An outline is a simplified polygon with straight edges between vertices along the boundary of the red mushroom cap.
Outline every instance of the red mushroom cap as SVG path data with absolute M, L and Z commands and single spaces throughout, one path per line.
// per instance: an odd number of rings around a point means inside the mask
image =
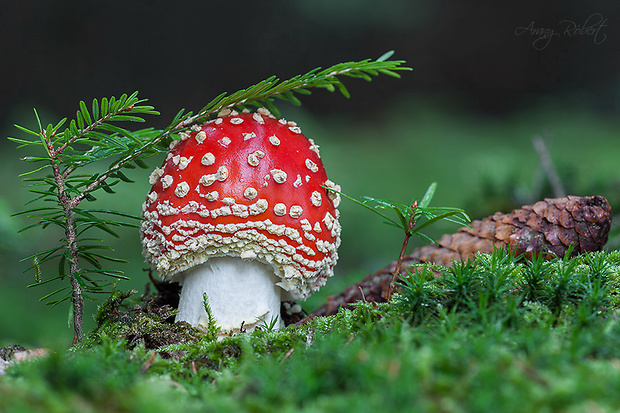
M 328 180 L 316 144 L 304 136 L 295 123 L 276 119 L 262 107 L 255 113 L 223 112 L 217 119 L 193 127 L 191 133 L 182 133 L 181 141 L 174 141 L 162 167 L 155 170 L 150 177 L 152 188 L 143 207 L 143 221 L 141 229 L 143 252 L 147 262 L 165 279 L 170 279 L 183 271 L 205 262 L 213 256 L 238 256 L 244 259 L 255 259 L 272 265 L 281 280 L 278 284 L 295 299 L 304 299 L 325 284 L 326 278 L 332 276 L 340 240 L 340 229 L 337 207 L 340 200 L 337 194 L 322 187 L 339 188 Z

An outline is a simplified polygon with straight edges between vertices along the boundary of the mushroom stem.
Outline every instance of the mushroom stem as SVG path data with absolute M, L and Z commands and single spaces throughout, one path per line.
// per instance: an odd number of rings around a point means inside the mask
M 193 326 L 208 325 L 208 318 L 203 303 L 203 294 L 206 293 L 213 316 L 220 327 L 222 335 L 239 331 L 242 325 L 244 330 L 250 331 L 264 323 L 269 326 L 275 320 L 275 329 L 283 326 L 280 315 L 281 295 L 281 288 L 275 285 L 277 280 L 272 267 L 255 260 L 245 260 L 235 257 L 217 257 L 186 271 L 182 280 L 182 288 L 176 321 L 185 321 Z

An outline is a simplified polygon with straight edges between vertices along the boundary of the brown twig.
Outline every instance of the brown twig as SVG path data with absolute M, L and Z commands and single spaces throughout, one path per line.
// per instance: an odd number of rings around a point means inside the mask
M 411 214 L 409 219 L 407 231 L 405 232 L 405 236 L 399 257 L 396 264 L 388 290 L 386 298 L 387 302 L 390 302 L 391 297 L 392 293 L 395 288 L 395 282 L 400 273 L 405 256 L 409 240 L 413 234 L 416 223 L 415 217 L 415 213 L 418 207 L 418 202 L 417 200 L 412 203 L 411 208 Z
M 294 348 L 290 348 L 292 349 L 288 350 L 280 361 L 279 364 L 281 364 L 287 359 L 291 356 L 294 351 Z
M 361 286 L 358 286 L 358 288 L 360 292 L 362 297 L 362 300 L 365 304 L 366 302 L 366 298 L 363 290 Z
M 554 166 L 545 142 L 540 136 L 537 136 L 532 139 L 532 143 L 538 155 L 541 166 L 546 175 L 553 192 L 554 197 L 558 198 L 566 196 L 566 192 L 563 186 L 560 178 Z
M 151 367 L 154 361 L 156 356 L 156 352 L 154 351 L 150 351 L 151 357 L 145 362 L 141 368 L 140 372 L 143 374 Z

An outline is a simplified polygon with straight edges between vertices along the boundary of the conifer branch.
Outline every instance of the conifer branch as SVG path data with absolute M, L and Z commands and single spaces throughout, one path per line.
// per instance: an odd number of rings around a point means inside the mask
M 343 76 L 371 81 L 373 76 L 382 74 L 397 78 L 401 78 L 397 71 L 408 71 L 412 68 L 402 66 L 405 62 L 401 60 L 389 61 L 394 51 L 389 51 L 376 60 L 366 59 L 361 61 L 336 64 L 326 69 L 316 68 L 303 75 L 299 75 L 287 80 L 282 81 L 274 75 L 257 84 L 238 91 L 230 95 L 222 93 L 205 106 L 194 116 L 189 117 L 179 124 L 176 128 L 185 128 L 193 123 L 204 119 L 224 109 L 238 108 L 243 109 L 250 105 L 257 107 L 264 106 L 278 116 L 280 112 L 274 103 L 274 97 L 292 103 L 298 106 L 302 104 L 295 94 L 301 94 L 306 95 L 311 94 L 311 89 L 322 88 L 332 92 L 339 90 L 345 97 L 349 98 L 350 94 L 339 77 Z
M 138 158 L 164 140 L 169 138 L 173 133 L 187 128 L 191 125 L 212 115 L 224 109 L 231 108 L 245 109 L 249 104 L 257 107 L 266 106 L 277 115 L 279 111 L 273 102 L 273 98 L 277 97 L 300 106 L 301 102 L 292 93 L 311 94 L 309 89 L 318 88 L 324 88 L 332 92 L 337 88 L 346 98 L 350 97 L 344 85 L 338 77 L 343 75 L 354 78 L 362 78 L 369 82 L 373 79 L 369 76 L 384 74 L 397 78 L 401 77 L 395 70 L 411 70 L 411 68 L 400 66 L 406 62 L 401 60 L 393 61 L 388 60 L 393 54 L 393 50 L 386 53 L 376 60 L 367 59 L 356 62 L 341 63 L 322 70 L 318 68 L 284 81 L 280 81 L 275 75 L 257 84 L 229 95 L 222 93 L 205 106 L 195 115 L 188 114 L 177 122 L 176 119 L 167 129 L 135 151 L 119 161 L 84 190 L 76 200 L 77 204 L 84 199 L 88 194 L 97 188 L 108 178 L 125 165 Z

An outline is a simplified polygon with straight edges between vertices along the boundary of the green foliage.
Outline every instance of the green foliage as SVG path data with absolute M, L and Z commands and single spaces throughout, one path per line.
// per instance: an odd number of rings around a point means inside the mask
M 274 76 L 268 78 L 248 88 L 240 90 L 230 95 L 223 93 L 215 98 L 199 111 L 195 118 L 199 120 L 204 120 L 209 116 L 225 108 L 234 108 L 243 109 L 250 106 L 259 107 L 264 106 L 278 116 L 280 112 L 274 103 L 275 98 L 293 103 L 298 106 L 302 104 L 297 95 L 311 95 L 311 89 L 318 88 L 324 89 L 330 92 L 339 91 L 347 98 L 351 96 L 339 77 L 346 77 L 362 79 L 370 82 L 373 76 L 382 74 L 398 78 L 401 76 L 395 71 L 410 70 L 410 68 L 401 66 L 405 61 L 393 61 L 387 60 L 393 55 L 393 51 L 389 51 L 374 61 L 368 59 L 356 62 L 350 62 L 337 64 L 326 69 L 316 68 L 303 75 L 299 75 L 287 80 L 282 81 Z
M 521 323 L 534 318 L 545 319 L 554 324 L 573 322 L 584 324 L 602 315 L 607 315 L 618 308 L 617 272 L 620 268 L 612 256 L 604 253 L 590 253 L 570 258 L 570 252 L 563 258 L 557 257 L 548 261 L 536 256 L 531 260 L 521 261 L 506 249 L 496 249 L 490 254 L 479 254 L 476 259 L 458 263 L 451 267 L 426 265 L 422 268 L 408 274 L 400 284 L 401 292 L 393 301 L 400 314 L 416 325 L 425 325 L 431 320 L 444 319 L 459 316 L 461 322 L 481 324 L 502 324 Z M 438 278 L 431 272 L 430 268 L 441 274 Z M 577 315 L 578 319 L 570 318 Z
M 213 340 L 217 339 L 220 331 L 220 327 L 216 323 L 216 321 L 209 303 L 207 293 L 206 295 L 206 291 L 203 295 L 203 306 L 207 315 L 208 324 L 204 329 L 208 340 Z
M 537 301 L 519 301 L 526 291 L 529 264 L 499 249 L 490 255 L 481 255 L 451 271 L 438 265 L 413 274 L 409 287 L 388 304 L 361 303 L 330 317 L 320 317 L 305 324 L 270 332 L 257 330 L 218 341 L 203 340 L 164 346 L 153 352 L 140 343 L 129 351 L 125 339 L 103 338 L 96 346 L 75 348 L 65 354 L 59 353 L 45 359 L 14 365 L 0 381 L 0 411 L 140 411 L 161 412 L 173 410 L 193 411 L 286 412 L 347 411 L 462 411 L 495 412 L 500 405 L 503 411 L 615 411 L 620 409 L 620 397 L 612 389 L 620 385 L 618 370 L 620 355 L 620 323 L 613 305 L 589 314 L 589 302 L 595 297 L 585 281 L 600 279 L 604 287 L 617 283 L 620 260 L 617 252 L 588 254 L 567 260 L 556 259 L 546 268 L 550 290 L 540 289 Z M 572 268 L 571 286 L 560 318 L 550 310 L 552 292 L 563 266 Z M 436 280 L 429 270 L 443 271 L 444 276 Z M 413 311 L 426 312 L 416 319 L 411 317 Z M 612 287 L 604 294 L 613 301 Z M 409 294 L 409 307 L 401 307 Z
M 373 197 L 363 196 L 361 201 L 343 193 L 328 187 L 328 189 L 339 194 L 345 198 L 369 210 L 383 218 L 386 224 L 402 229 L 406 236 L 416 235 L 426 241 L 435 242 L 432 238 L 420 231 L 439 221 L 444 220 L 455 223 L 459 225 L 466 225 L 471 221 L 463 209 L 450 207 L 430 207 L 429 205 L 434 195 L 437 185 L 436 183 L 432 183 L 428 188 L 425 194 L 419 202 L 415 199 L 407 205 L 390 200 L 371 198 Z M 392 210 L 396 215 L 398 220 L 393 219 L 382 211 L 387 209 Z
M 29 286 L 41 286 L 53 281 L 65 279 L 69 275 L 71 265 L 77 265 L 77 259 L 89 263 L 90 267 L 71 274 L 76 278 L 86 295 L 104 292 L 104 286 L 96 277 L 101 275 L 114 279 L 123 279 L 122 272 L 105 270 L 103 262 L 120 262 L 124 261 L 109 255 L 111 248 L 103 244 L 102 239 L 89 237 L 93 229 L 118 237 L 115 227 L 136 227 L 137 217 L 116 211 L 77 207 L 82 200 L 93 201 L 97 198 L 92 194 L 101 189 L 113 193 L 112 188 L 120 182 L 129 180 L 122 170 L 146 165 L 136 157 L 138 152 L 145 154 L 144 144 L 152 139 L 153 131 L 149 129 L 132 132 L 118 126 L 115 122 L 144 122 L 143 115 L 156 113 L 151 106 L 139 105 L 144 102 L 134 94 L 117 98 L 93 100 L 91 113 L 82 100 L 74 119 L 63 129 L 67 122 L 66 118 L 54 125 L 50 124 L 44 129 L 37 115 L 40 131 L 36 132 L 17 125 L 20 130 L 37 138 L 31 140 L 14 138 L 8 138 L 24 147 L 43 147 L 46 156 L 27 156 L 22 158 L 25 162 L 43 165 L 21 175 L 24 179 L 25 185 L 35 197 L 28 203 L 42 205 L 19 212 L 37 221 L 21 230 L 36 228 L 59 227 L 67 238 L 56 247 L 27 257 L 23 261 L 32 260 L 35 273 L 35 282 Z M 54 306 L 71 298 L 72 292 L 67 286 L 45 295 L 42 299 Z M 86 174 L 77 172 L 92 162 L 114 158 L 105 173 Z M 58 273 L 42 279 L 41 265 L 49 261 L 58 261 Z M 49 171 L 45 176 L 37 172 Z M 73 217 L 66 216 L 70 211 Z
M 390 301 L 395 279 L 400 272 L 409 241 L 413 234 L 426 241 L 435 242 L 431 237 L 420 231 L 442 220 L 444 220 L 461 225 L 467 225 L 470 221 L 468 215 L 461 208 L 443 207 L 430 207 L 429 205 L 434 195 L 437 185 L 434 181 L 428 188 L 420 201 L 415 199 L 408 205 L 389 200 L 379 199 L 364 196 L 361 201 L 336 190 L 332 188 L 325 188 L 337 193 L 383 218 L 386 224 L 402 229 L 404 233 L 404 238 L 401 250 L 394 271 L 390 289 L 387 296 L 387 301 Z M 381 210 L 390 209 L 396 214 L 398 221 L 393 219 Z
M 122 351 L 122 347 L 115 342 L 110 342 L 89 351 L 65 354 L 57 353 L 39 361 L 22 363 L 14 367 L 0 388 L 0 411 L 24 412 L 29 411 L 63 412 L 104 411 L 173 411 L 181 404 L 186 407 L 186 411 L 198 411 L 198 403 L 187 400 L 186 393 L 173 384 L 165 372 L 174 366 L 174 361 L 166 361 L 156 357 L 148 369 L 144 369 L 152 356 L 139 347 L 132 352 Z
M 427 322 L 429 318 L 435 315 L 438 309 L 439 302 L 437 300 L 439 291 L 435 286 L 436 280 L 429 266 L 425 265 L 421 270 L 417 270 L 413 272 L 407 269 L 407 275 L 402 282 L 402 287 L 403 293 L 399 300 L 395 301 L 397 306 L 401 312 L 411 317 L 411 321 L 416 324 L 423 324 Z
M 258 319 L 259 323 L 257 327 L 258 328 L 264 331 L 270 332 L 271 331 L 275 331 L 277 328 L 279 317 L 277 316 L 268 321 L 264 318 L 260 318 Z

